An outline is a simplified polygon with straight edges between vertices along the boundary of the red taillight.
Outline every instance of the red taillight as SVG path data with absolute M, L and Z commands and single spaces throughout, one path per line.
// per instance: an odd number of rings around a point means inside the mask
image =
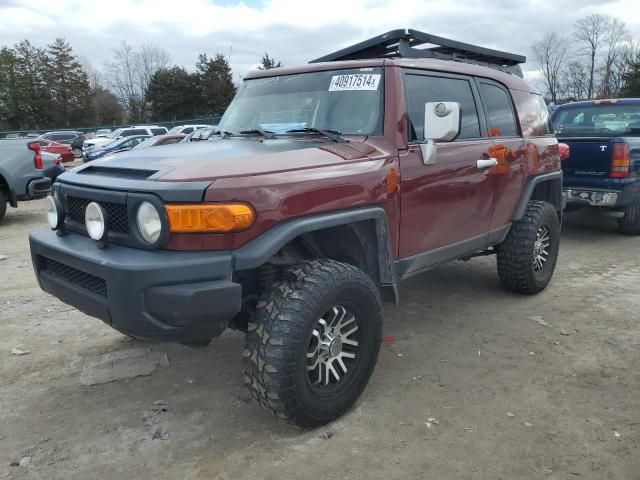
M 28 148 L 34 152 L 34 157 L 33 159 L 35 168 L 41 170 L 43 169 L 43 161 L 41 153 L 40 154 L 41 149 L 41 145 L 37 142 L 33 142 L 28 144 Z
M 630 174 L 629 169 L 630 165 L 629 152 L 629 146 L 625 143 L 614 143 L 613 146 L 611 162 L 611 169 L 610 178 L 627 178 Z
M 570 157 L 570 148 L 567 144 L 563 143 L 558 144 L 560 156 L 561 161 L 563 161 Z

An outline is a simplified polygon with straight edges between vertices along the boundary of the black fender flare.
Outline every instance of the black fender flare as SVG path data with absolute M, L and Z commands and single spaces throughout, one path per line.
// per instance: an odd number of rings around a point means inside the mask
M 385 210 L 378 206 L 371 206 L 296 218 L 276 225 L 242 247 L 233 252 L 233 269 L 237 271 L 254 269 L 264 264 L 280 250 L 293 240 L 303 234 L 328 228 L 370 220 L 375 222 L 379 273 L 379 281 L 381 285 L 386 286 L 395 285 L 396 280 L 390 234 Z
M 559 196 L 560 205 L 555 205 L 558 210 L 562 210 L 562 171 L 556 171 L 554 172 L 546 173 L 528 178 L 527 182 L 522 195 L 520 201 L 514 214 L 513 220 L 517 221 L 521 220 L 525 213 L 527 208 L 527 206 L 533 195 L 535 188 L 542 183 L 560 180 L 560 189 Z

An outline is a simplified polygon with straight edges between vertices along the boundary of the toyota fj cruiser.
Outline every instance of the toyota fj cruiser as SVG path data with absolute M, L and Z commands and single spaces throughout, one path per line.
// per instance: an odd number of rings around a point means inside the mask
M 51 228 L 32 232 L 30 241 L 33 263 L 41 288 L 126 334 L 145 340 L 205 344 L 228 328 L 246 331 L 245 382 L 258 402 L 277 416 L 304 427 L 320 425 L 340 416 L 357 400 L 373 371 L 382 338 L 382 294 L 398 301 L 398 281 L 452 260 L 496 253 L 499 278 L 507 289 L 526 294 L 541 292 L 551 280 L 558 252 L 562 199 L 560 156 L 542 97 L 522 80 L 519 65 L 525 57 L 468 45 L 412 30 L 396 30 L 337 52 L 302 67 L 253 72 L 247 76 L 220 123 L 219 132 L 208 141 L 124 153 L 110 160 L 94 162 L 61 175 L 49 200 L 48 220 Z

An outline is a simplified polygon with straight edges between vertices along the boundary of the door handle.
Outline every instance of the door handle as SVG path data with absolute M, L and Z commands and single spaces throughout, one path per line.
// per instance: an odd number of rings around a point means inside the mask
M 477 168 L 482 169 L 489 168 L 497 165 L 499 161 L 495 158 L 489 158 L 487 159 L 483 159 L 477 160 Z

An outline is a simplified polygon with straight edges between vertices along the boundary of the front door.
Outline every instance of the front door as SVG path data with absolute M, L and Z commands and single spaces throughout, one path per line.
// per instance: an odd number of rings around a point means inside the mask
M 400 276 L 413 273 L 456 256 L 461 256 L 485 247 L 493 208 L 493 196 L 489 173 L 490 169 L 478 164 L 478 160 L 487 160 L 494 145 L 492 139 L 487 135 L 484 116 L 473 79 L 462 76 L 410 71 L 403 74 L 409 124 L 409 149 L 400 156 L 401 184 Z M 458 139 L 452 142 L 438 142 L 434 165 L 425 165 L 421 154 L 420 145 L 424 136 L 424 108 L 425 102 L 451 101 L 460 103 L 462 116 L 462 129 Z

